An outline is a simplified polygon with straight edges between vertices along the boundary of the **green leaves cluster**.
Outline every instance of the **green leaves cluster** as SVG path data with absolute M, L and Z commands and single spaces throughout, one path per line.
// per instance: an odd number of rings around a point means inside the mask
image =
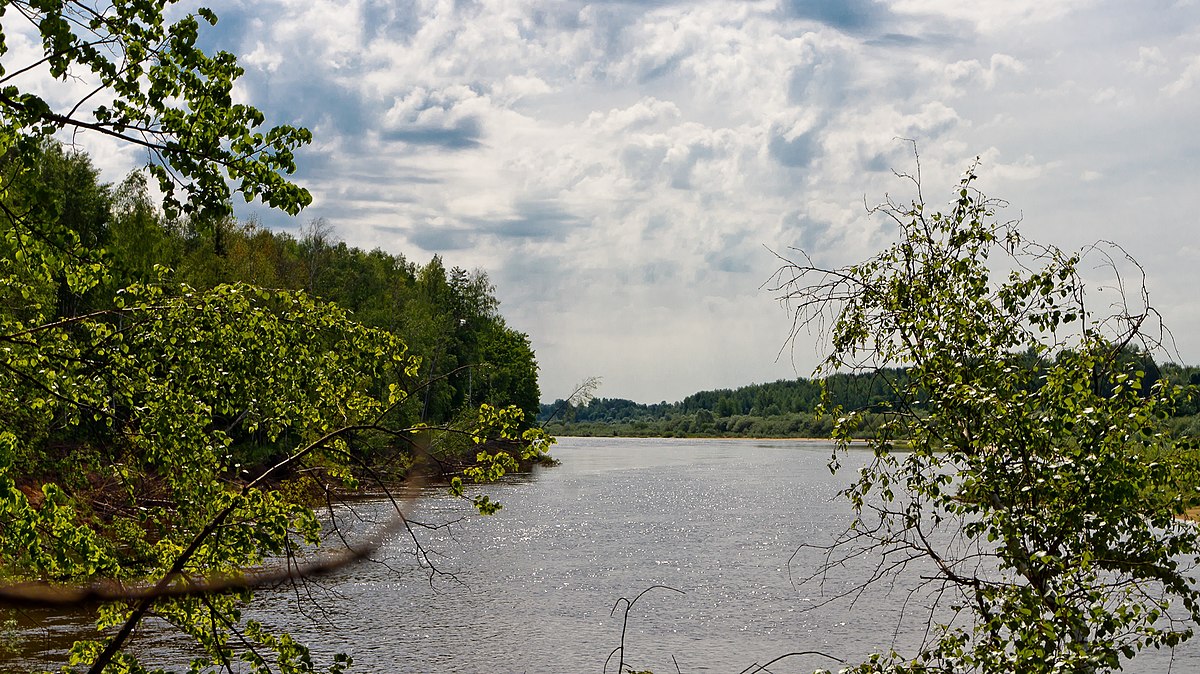
M 253 593 L 234 585 L 209 584 L 281 558 L 292 564 L 321 545 L 322 526 L 303 496 L 314 492 L 328 498 L 354 488 L 384 460 L 407 469 L 421 456 L 440 458 L 433 436 L 466 438 L 480 464 L 460 476 L 470 481 L 497 480 L 522 454 L 531 459 L 552 441 L 525 423 L 520 409 L 486 405 L 454 428 L 414 427 L 411 407 L 422 385 L 446 374 L 427 370 L 394 330 L 366 326 L 344 308 L 299 289 L 269 289 L 228 277 L 190 284 L 160 263 L 180 250 L 178 233 L 190 230 L 223 254 L 232 190 L 293 214 L 309 202 L 308 192 L 286 179 L 295 169 L 293 150 L 310 140 L 308 131 L 284 126 L 264 130 L 261 112 L 232 101 L 233 83 L 242 72 L 230 53 L 206 54 L 197 47 L 200 29 L 217 21 L 209 9 L 168 21 L 172 0 L 136 0 L 108 5 L 50 0 L 0 3 L 6 28 L 37 32 L 45 53 L 36 63 L 0 65 L 0 579 L 84 586 L 109 578 L 152 590 L 99 606 L 96 637 L 74 644 L 66 668 L 100 672 L 147 672 L 125 646 L 143 619 L 152 614 L 194 640 L 198 653 L 186 670 L 272 672 L 345 671 L 351 661 L 342 655 L 321 666 L 291 636 L 271 632 L 242 614 Z M 61 131 L 100 133 L 147 149 L 163 194 L 163 217 L 136 180 L 114 193 L 98 183 L 89 163 L 61 150 L 50 137 Z M 52 82 L 85 81 L 95 89 L 73 103 L 22 89 L 21 78 L 40 73 Z M 508 353 L 522 350 L 497 322 L 498 336 L 475 350 Z M 494 314 L 486 281 L 462 280 L 479 291 L 479 307 Z M 425 284 L 433 292 L 451 285 L 443 271 Z M 324 250 L 313 243 L 312 281 Z M 493 513 L 499 505 L 476 496 L 478 509 Z M 217 591 L 169 594 L 197 586 L 218 587 Z M 9 36 L 0 33 L 0 54 L 6 53 Z
M 1169 434 L 1164 421 L 1192 391 L 1160 380 L 1147 390 L 1140 348 L 1155 344 L 1143 329 L 1157 320 L 1150 305 L 1131 310 L 1128 297 L 1115 316 L 1099 316 L 1089 310 L 1081 256 L 1027 241 L 1012 222 L 996 222 L 995 204 L 975 191 L 973 170 L 963 180 L 947 213 L 928 213 L 923 203 L 881 208 L 898 226 L 898 242 L 864 263 L 833 270 L 797 263 L 786 297 L 799 310 L 800 323 L 833 313 L 832 350 L 822 370 L 904 368 L 905 377 L 890 377 L 898 396 L 894 407 L 869 442 L 874 457 L 844 492 L 855 511 L 855 523 L 833 545 L 835 560 L 869 552 L 897 562 L 880 567 L 877 579 L 908 570 L 930 579 L 930 636 L 915 654 L 882 653 L 852 670 L 860 672 L 1110 672 L 1145 648 L 1169 648 L 1191 637 L 1200 613 L 1200 596 L 1190 577 L 1200 556 L 1200 532 L 1179 518 L 1199 501 L 1200 463 L 1194 442 Z M 837 417 L 834 438 L 845 448 L 864 415 L 827 404 L 826 412 Z M 1126 256 L 1109 247 L 1086 250 L 1115 271 Z
M 87 583 L 96 578 L 154 579 L 169 571 L 204 578 L 216 573 L 235 573 L 319 540 L 320 527 L 311 510 L 266 487 L 250 485 L 237 460 L 239 443 L 285 441 L 300 466 L 349 477 L 348 429 L 385 423 L 386 403 L 369 394 L 375 381 L 397 380 L 416 363 L 392 334 L 356 325 L 340 309 L 294 293 L 272 293 L 246 286 L 222 286 L 207 292 L 144 286 L 130 288 L 120 296 L 119 308 L 4 334 L 5 354 L 0 380 L 8 404 L 0 413 L 0 517 L 5 522 L 0 551 L 8 577 Z M 230 633 L 258 646 L 237 651 L 257 663 L 261 649 L 277 649 L 272 665 L 251 663 L 251 671 L 312 671 L 310 665 L 285 666 L 293 650 L 299 663 L 308 655 L 285 637 L 259 638 L 255 630 L 237 624 L 238 606 L 250 598 L 248 594 L 154 601 L 154 613 L 192 636 L 207 651 L 202 667 L 218 666 L 230 659 Z M 71 448 L 56 464 L 69 471 L 62 477 L 16 472 L 55 461 L 46 454 L 55 443 Z M 98 628 L 115 627 L 136 621 L 137 608 L 130 606 L 102 611 Z M 106 647 L 102 640 L 77 644 L 72 657 L 77 663 L 97 663 Z M 104 671 L 139 671 L 130 658 L 121 655 Z M 78 500 L 56 482 L 66 479 L 71 493 L 97 493 L 101 498 Z M 17 485 L 18 478 L 29 488 L 40 483 L 35 504 Z
M 145 148 L 154 160 L 150 168 L 165 196 L 164 206 L 169 214 L 178 212 L 217 215 L 230 212 L 230 183 L 247 200 L 258 199 L 271 206 L 293 214 L 312 201 L 307 191 L 284 178 L 296 170 L 294 150 L 312 140 L 310 131 L 283 125 L 263 130 L 264 115 L 255 108 L 232 102 L 233 83 L 244 73 L 233 55 L 223 51 L 209 56 L 196 45 L 202 24 L 216 25 L 216 14 L 203 7 L 172 22 L 166 13 L 175 0 L 141 0 L 100 5 L 63 0 L 35 1 L 13 0 L 0 5 L 0 15 L 40 35 L 45 57 L 37 63 L 0 65 L 0 126 L 28 138 L 47 137 L 62 130 L 96 132 Z M 28 73 L 45 73 L 57 81 L 81 80 L 94 89 L 80 100 L 64 102 L 20 88 L 13 79 Z M 0 56 L 8 52 L 8 41 L 0 34 Z M 51 92 L 66 95 L 66 86 Z

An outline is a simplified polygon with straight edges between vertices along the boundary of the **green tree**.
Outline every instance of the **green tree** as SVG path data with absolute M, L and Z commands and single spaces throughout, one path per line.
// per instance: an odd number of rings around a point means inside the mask
M 171 23 L 165 11 L 176 0 L 150 0 L 97 6 L 61 0 L 38 2 L 8 0 L 0 10 L 23 21 L 41 37 L 43 57 L 34 63 L 14 64 L 8 61 L 0 68 L 0 125 L 7 133 L 6 151 L 30 149 L 28 145 L 61 130 L 102 134 L 146 149 L 155 161 L 149 167 L 164 194 L 167 213 L 229 213 L 231 186 L 247 200 L 255 199 L 293 214 L 312 200 L 308 192 L 285 178 L 295 170 L 293 150 L 311 140 L 309 131 L 282 125 L 263 131 L 264 115 L 255 108 L 233 102 L 233 84 L 243 73 L 232 54 L 223 51 L 209 56 L 197 46 L 201 22 L 214 26 L 218 17 L 204 7 Z M 70 101 L 65 87 L 49 98 L 20 88 L 11 77 L 32 72 L 50 76 L 46 82 L 83 81 L 93 89 L 81 99 Z M 8 53 L 8 42 L 0 40 L 0 53 Z M 61 105 L 52 105 L 50 100 L 65 100 Z
M 172 268 L 178 267 L 182 254 L 182 238 L 165 219 L 151 198 L 144 172 L 138 171 L 130 174 L 114 191 L 112 216 L 109 226 L 109 238 L 105 246 L 110 258 L 111 288 L 120 288 L 133 283 L 146 283 L 157 279 L 156 265 Z
M 524 411 L 526 423 L 532 424 L 539 410 L 540 394 L 537 377 L 538 367 L 528 336 L 504 325 L 502 321 L 498 320 L 486 326 L 480 337 L 479 355 L 481 363 L 478 374 L 470 373 L 475 379 L 476 395 L 478 400 L 496 405 L 514 405 Z
M 0 578 L 34 586 L 0 586 L 0 595 L 27 602 L 86 596 L 108 598 L 96 611 L 97 635 L 74 644 L 65 667 L 93 672 L 145 672 L 127 646 L 130 637 L 151 613 L 197 642 L 190 671 L 232 670 L 239 659 L 253 672 L 315 672 L 308 650 L 285 634 L 273 634 L 241 613 L 251 596 L 242 571 L 277 555 L 303 556 L 297 548 L 320 543 L 314 511 L 273 486 L 278 479 L 304 475 L 328 488 L 357 486 L 364 447 L 409 449 L 416 438 L 399 413 L 419 364 L 396 335 L 357 323 L 345 310 L 299 293 L 225 282 L 234 272 L 273 279 L 266 252 L 230 248 L 258 234 L 234 239 L 230 189 L 293 214 L 309 202 L 309 194 L 286 178 L 295 168 L 291 151 L 308 140 L 308 131 L 284 126 L 262 131 L 263 114 L 231 100 L 234 81 L 242 73 L 229 53 L 205 54 L 195 46 L 201 24 L 217 22 L 206 8 L 171 22 L 164 16 L 171 0 L 118 2 L 109 6 L 51 0 L 0 3 L 0 10 L 40 35 L 44 57 L 33 63 L 0 65 Z M 109 192 L 82 157 L 63 152 L 48 139 L 59 131 L 99 133 L 148 149 L 164 200 L 162 221 L 138 184 L 119 191 L 117 227 L 107 220 Z M 177 218 L 183 216 L 205 254 L 224 262 L 201 286 L 162 282 L 133 238 Z M 487 407 L 478 411 L 478 425 L 461 433 L 478 451 L 466 479 L 492 480 L 515 464 L 515 458 L 485 443 L 519 435 L 520 411 Z M 40 68 L 49 85 L 69 78 L 92 87 L 87 97 L 59 107 L 12 82 Z M 144 278 L 90 305 L 63 308 L 62 296 L 85 297 L 106 287 L 122 274 Z M 544 447 L 547 439 L 530 430 L 522 435 L 532 454 Z M 484 513 L 497 509 L 484 495 L 473 502 Z M 326 668 L 342 672 L 349 660 L 337 655 Z M 254 477 L 252 459 L 274 463 Z M 103 246 L 114 241 L 119 268 Z M 92 584 L 98 579 L 118 579 L 123 585 Z M 75 174 L 79 183 L 48 178 Z
M 1113 317 L 1093 313 L 1080 272 L 1083 257 L 1026 240 L 1013 222 L 997 222 L 994 203 L 976 192 L 974 169 L 963 179 L 947 212 L 933 214 L 920 199 L 906 206 L 889 202 L 877 210 L 897 226 L 898 241 L 865 262 L 835 269 L 822 268 L 805 259 L 780 269 L 777 287 L 804 327 L 832 314 L 831 351 L 820 370 L 864 369 L 885 375 L 898 395 L 888 417 L 869 441 L 874 457 L 844 492 L 855 512 L 853 525 L 832 545 L 832 565 L 867 553 L 880 561 L 871 578 L 888 579 L 904 571 L 919 577 L 931 604 L 928 639 L 913 653 L 881 652 L 850 672 L 1093 672 L 1117 670 L 1144 648 L 1171 647 L 1191 637 L 1200 613 L 1200 592 L 1191 577 L 1200 555 L 1200 530 L 1178 518 L 1197 501 L 1198 469 L 1195 443 L 1170 436 L 1162 422 L 1187 390 L 1153 379 L 1129 348 L 1153 348 L 1157 315 L 1150 305 L 1134 306 L 1132 296 Z M 833 436 L 843 448 L 866 415 L 827 404 L 825 412 L 837 418 Z M 1131 263 L 1120 249 L 1097 245 L 1084 250 L 1113 269 Z M 903 366 L 905 377 L 888 374 L 887 366 Z
M 86 249 L 98 249 L 106 246 L 110 238 L 110 211 L 112 199 L 109 186 L 99 181 L 99 173 L 87 155 L 77 150 L 67 150 L 58 142 L 52 139 L 43 139 L 40 145 L 30 148 L 30 170 L 15 173 L 9 188 L 9 207 L 20 210 L 41 209 L 51 226 L 72 231 Z
M 39 218 L 46 226 L 29 231 L 25 234 L 41 240 L 30 242 L 32 246 L 47 245 L 60 248 L 78 246 L 83 250 L 98 251 L 108 243 L 111 195 L 108 186 L 98 182 L 98 172 L 85 154 L 76 151 L 68 152 L 57 142 L 49 138 L 27 144 L 28 155 L 20 159 L 29 169 L 7 173 L 6 207 L 11 222 L 15 218 Z M 90 301 L 83 296 L 89 289 L 72 288 L 65 270 L 59 269 L 49 275 L 56 298 L 53 314 L 63 317 L 86 312 L 90 308 Z M 24 246 L 20 241 L 14 241 L 16 249 Z M 94 252 L 91 258 L 100 259 Z

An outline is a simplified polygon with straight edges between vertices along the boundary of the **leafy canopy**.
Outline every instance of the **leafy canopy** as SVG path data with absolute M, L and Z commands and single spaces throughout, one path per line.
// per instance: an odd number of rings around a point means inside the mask
M 974 168 L 960 182 L 948 211 L 931 213 L 920 199 L 906 206 L 889 201 L 876 211 L 893 219 L 899 240 L 865 262 L 835 269 L 820 268 L 807 258 L 780 268 L 777 288 L 796 313 L 797 327 L 830 324 L 831 352 L 820 369 L 876 371 L 896 389 L 896 402 L 869 443 L 874 457 L 843 493 L 853 507 L 854 523 L 830 547 L 830 566 L 863 557 L 880 560 L 871 577 L 876 581 L 901 575 L 926 579 L 917 589 L 928 599 L 929 635 L 914 653 L 880 652 L 852 672 L 1093 672 L 1114 670 L 1145 648 L 1171 647 L 1191 637 L 1200 613 L 1200 592 L 1190 578 L 1200 554 L 1200 531 L 1179 517 L 1197 503 L 1200 478 L 1194 442 L 1169 435 L 1162 422 L 1188 391 L 1161 381 L 1147 388 L 1138 350 L 1158 345 L 1157 314 L 1141 294 L 1121 295 L 1112 305 L 1096 310 L 1084 276 L 1084 254 L 1097 259 L 1118 281 L 1106 289 L 1130 287 L 1120 271 L 1135 263 L 1112 245 L 1097 245 L 1075 255 L 1025 239 L 1015 223 L 996 220 L 997 203 L 977 192 Z M 865 413 L 826 404 L 826 412 L 837 417 L 834 437 L 844 450 Z M 904 378 L 886 367 L 903 366 Z
M 411 461 L 432 435 L 429 428 L 409 428 L 397 411 L 410 396 L 419 361 L 393 333 L 359 324 L 342 309 L 299 292 L 271 291 L 239 282 L 204 289 L 169 282 L 165 271 L 139 262 L 144 281 L 111 292 L 111 254 L 101 247 L 109 208 L 103 189 L 80 201 L 67 181 L 49 181 L 48 159 L 79 170 L 80 181 L 95 180 L 90 168 L 59 152 L 50 140 L 57 133 L 101 134 L 147 150 L 169 220 L 182 213 L 194 224 L 220 223 L 234 191 L 293 214 L 309 202 L 309 193 L 286 178 L 296 170 L 292 151 L 310 139 L 309 131 L 285 126 L 263 129 L 263 113 L 232 101 L 233 83 L 242 72 L 229 53 L 206 54 L 196 46 L 201 26 L 217 22 L 209 9 L 168 21 L 172 0 L 138 0 L 101 4 L 62 0 L 2 2 L 0 86 L 0 578 L 7 584 L 32 580 L 39 590 L 88 587 L 97 579 L 114 579 L 148 591 L 120 596 L 97 609 L 97 634 L 72 646 L 66 666 L 94 672 L 147 672 L 126 646 L 145 617 L 152 614 L 194 640 L 198 649 L 187 671 L 233 671 L 239 660 L 251 672 L 312 672 L 318 669 L 306 647 L 243 616 L 252 594 L 239 579 L 244 570 L 281 556 L 293 565 L 322 540 L 315 512 L 279 481 L 304 479 L 325 496 L 352 489 L 372 473 L 373 452 Z M 464 475 L 468 480 L 493 480 L 514 465 L 514 458 L 484 440 L 522 440 L 526 456 L 542 452 L 550 440 L 536 430 L 525 430 L 519 409 L 485 406 L 470 427 L 451 430 L 475 448 L 478 465 Z M 36 32 L 44 53 L 33 63 L 13 64 L 7 56 L 11 31 Z M 261 446 L 287 458 L 267 467 L 245 461 Z M 145 200 L 121 198 L 119 206 L 146 212 Z M 338 655 L 325 668 L 344 672 L 350 658 Z M 499 507 L 483 496 L 471 497 L 482 512 Z M 71 101 L 68 96 L 81 81 L 89 89 Z
M 152 160 L 151 169 L 165 195 L 164 206 L 169 215 L 178 212 L 212 215 L 229 213 L 231 186 L 247 200 L 256 199 L 294 215 L 312 200 L 308 192 L 285 178 L 296 170 L 293 150 L 312 140 L 309 130 L 281 125 L 264 130 L 265 115 L 253 107 L 233 102 L 233 86 L 243 72 L 232 53 L 221 51 L 209 56 L 197 46 L 202 24 L 215 25 L 218 17 L 205 7 L 171 22 L 167 12 L 178 0 L 138 0 L 105 4 L 66 0 L 10 0 L 0 5 L 5 30 L 37 31 L 44 57 L 31 64 L 0 64 L 0 130 L 6 131 L 5 152 L 15 141 L 49 136 L 61 131 L 102 134 L 145 149 Z M 20 85 L 31 78 L 48 76 L 62 84 L 42 95 Z M 7 36 L 0 32 L 0 57 L 10 52 Z M 89 89 L 82 96 L 73 93 L 79 80 Z

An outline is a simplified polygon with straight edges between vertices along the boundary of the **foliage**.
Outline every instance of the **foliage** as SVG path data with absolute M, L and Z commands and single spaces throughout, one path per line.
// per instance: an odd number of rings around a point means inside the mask
M 855 510 L 854 524 L 830 548 L 830 565 L 866 555 L 880 561 L 871 578 L 888 579 L 907 569 L 930 599 L 929 635 L 916 653 L 882 652 L 851 670 L 858 672 L 1088 672 L 1115 670 L 1144 648 L 1172 647 L 1191 637 L 1200 612 L 1200 592 L 1190 579 L 1200 552 L 1200 531 L 1178 518 L 1199 500 L 1196 443 L 1171 436 L 1163 421 L 1192 392 L 1163 380 L 1150 385 L 1140 357 L 1126 357 L 1132 348 L 1152 348 L 1159 342 L 1148 331 L 1158 318 L 1144 296 L 1119 296 L 1109 317 L 1092 309 L 1081 269 L 1084 257 L 1024 239 L 1013 222 L 996 222 L 995 203 L 975 191 L 973 169 L 962 181 L 947 213 L 930 213 L 920 199 L 905 207 L 890 201 L 878 210 L 895 221 L 899 240 L 868 261 L 836 269 L 823 269 L 805 258 L 780 269 L 777 286 L 802 327 L 832 318 L 831 351 L 821 370 L 905 368 L 907 379 L 894 378 L 899 403 L 869 441 L 875 457 L 843 493 Z M 1121 271 L 1134 263 L 1110 245 L 1086 249 L 1118 277 L 1114 287 L 1128 287 Z M 839 416 L 833 437 L 844 448 L 863 413 L 840 412 L 830 403 L 828 412 Z M 905 452 L 893 443 L 906 437 Z
M 496 405 L 516 404 L 525 411 L 528 425 L 538 411 L 537 363 L 527 335 L 508 327 L 499 312 L 493 286 L 483 270 L 446 269 L 438 255 L 422 266 L 379 249 L 367 251 L 334 241 L 332 225 L 314 222 L 301 238 L 263 229 L 253 221 L 239 223 L 228 218 L 219 226 L 222 252 L 218 254 L 215 234 L 165 220 L 148 202 L 139 174 L 133 174 L 115 193 L 117 207 L 109 225 L 110 237 L 106 242 L 113 268 L 112 288 L 159 278 L 152 269 L 156 265 L 173 269 L 166 279 L 204 289 L 235 282 L 282 289 L 299 290 L 347 309 L 354 321 L 398 335 L 421 359 L 419 369 L 404 383 L 409 388 L 422 390 L 404 409 L 412 422 L 446 423 L 484 402 Z
M 729 417 L 714 417 L 703 411 L 694 414 L 679 414 L 657 419 L 635 420 L 568 422 L 549 422 L 545 427 L 551 434 L 585 437 L 622 437 L 735 438 L 811 438 L 828 437 L 832 429 L 832 419 L 811 414 L 800 413 L 760 417 L 745 415 L 736 415 Z M 876 417 L 869 417 L 868 423 L 859 429 L 859 435 L 869 432 Z
M 13 70 L 11 62 L 0 70 L 4 77 L 0 91 L 0 127 L 25 139 L 45 138 L 61 130 L 96 132 L 146 149 L 155 161 L 150 168 L 165 196 L 166 211 L 211 215 L 229 213 L 230 182 L 246 200 L 256 199 L 293 214 L 312 200 L 307 191 L 284 178 L 295 171 L 294 150 L 312 139 L 309 131 L 282 125 L 261 131 L 265 116 L 253 107 L 233 103 L 232 90 L 243 72 L 229 52 L 206 55 L 197 45 L 201 24 L 216 25 L 217 15 L 203 7 L 170 23 L 166 10 L 176 0 L 147 0 L 95 6 L 79 2 L 9 0 L 0 6 L 2 14 L 27 23 L 40 37 L 45 58 Z M 21 89 L 13 78 L 28 72 L 43 74 L 63 83 L 54 96 Z M 88 93 L 58 106 L 58 98 L 70 98 L 70 81 L 83 79 Z M 9 43 L 0 35 L 0 54 L 9 52 Z
M 538 420 L 559 434 L 600 436 L 605 435 L 663 437 L 827 437 L 831 429 L 830 421 L 817 414 L 824 389 L 831 399 L 848 408 L 876 412 L 891 406 L 895 395 L 891 378 L 873 374 L 836 373 L 823 379 L 796 379 L 695 393 L 678 402 L 646 404 L 615 398 L 593 398 L 582 404 L 568 406 L 565 400 L 541 405 Z M 902 370 L 883 373 L 896 377 L 905 377 Z
M 319 530 L 312 512 L 260 487 L 240 487 L 235 445 L 256 433 L 272 441 L 301 430 L 292 443 L 303 447 L 334 430 L 374 422 L 384 409 L 363 387 L 371 378 L 395 378 L 414 363 L 394 336 L 356 326 L 340 310 L 299 295 L 233 285 L 198 293 L 183 285 L 171 292 L 158 285 L 134 285 L 118 294 L 111 309 L 61 316 L 52 289 L 64 282 L 72 293 L 88 292 L 103 278 L 104 266 L 81 256 L 95 251 L 78 245 L 81 254 L 63 258 L 20 235 L 28 231 L 51 232 L 71 242 L 74 232 L 28 217 L 6 219 L 8 287 L 25 283 L 12 309 L 0 314 L 0 338 L 5 344 L 0 384 L 0 514 L 5 523 L 0 550 L 6 576 L 74 583 L 102 577 L 131 579 L 160 577 L 169 572 L 199 576 L 242 569 L 289 550 L 295 539 L 315 544 Z M 194 637 L 207 653 L 203 661 L 211 665 L 228 662 L 230 630 L 261 646 L 276 647 L 282 671 L 300 671 L 281 664 L 297 646 L 284 638 L 250 636 L 254 630 L 237 628 L 239 608 L 248 593 L 154 601 L 154 613 Z M 81 641 L 72 649 L 71 664 L 91 663 L 94 671 L 138 671 L 134 659 L 120 650 L 128 634 L 151 607 L 147 601 L 137 605 L 108 605 L 99 612 L 98 629 L 122 628 L 107 640 Z M 335 436 L 309 450 L 312 460 L 342 450 Z
M 446 371 L 427 371 L 396 332 L 362 323 L 348 310 L 297 289 L 268 289 L 248 281 L 278 269 L 252 254 L 254 247 L 276 239 L 239 231 L 230 214 L 231 189 L 293 214 L 309 202 L 308 192 L 285 178 L 295 169 L 292 151 L 309 139 L 308 131 L 284 126 L 262 131 L 263 114 L 230 98 L 239 69 L 230 53 L 205 54 L 196 47 L 200 26 L 217 22 L 209 9 L 168 21 L 169 0 L 146 0 L 102 6 L 50 1 L 0 4 L 7 31 L 33 28 L 42 41 L 43 58 L 17 69 L 6 59 L 0 83 L 0 579 L 78 588 L 106 578 L 138 590 L 98 606 L 97 637 L 74 644 L 67 667 L 99 672 L 146 672 L 125 646 L 148 614 L 194 639 L 198 650 L 189 671 L 231 670 L 309 673 L 317 669 L 306 647 L 243 616 L 251 595 L 242 572 L 281 557 L 291 564 L 321 542 L 319 523 L 311 507 L 291 497 L 301 489 L 275 489 L 281 479 L 307 480 L 325 495 L 356 488 L 381 458 L 422 454 L 433 431 L 409 413 L 419 389 L 447 376 Z M 467 427 L 438 430 L 479 444 L 479 465 L 467 480 L 493 480 L 515 464 L 500 442 L 511 440 L 529 457 L 544 451 L 551 439 L 525 423 L 520 409 L 488 406 L 469 416 Z M 100 183 L 85 154 L 65 151 L 50 138 L 60 130 L 104 135 L 148 149 L 164 200 L 161 213 L 144 181 L 134 176 L 115 191 Z M 316 237 L 307 242 L 307 287 L 313 291 L 327 258 Z M 490 287 L 478 276 L 462 280 L 492 318 Z M 18 84 L 36 73 L 48 76 L 37 94 Z M 58 104 L 78 81 L 90 88 L 76 101 Z M 341 673 L 351 662 L 337 655 L 323 669 Z M 492 513 L 498 505 L 477 499 L 479 510 Z M 362 254 L 386 267 L 387 256 Z M 0 54 L 8 49 L 8 36 L 0 33 Z

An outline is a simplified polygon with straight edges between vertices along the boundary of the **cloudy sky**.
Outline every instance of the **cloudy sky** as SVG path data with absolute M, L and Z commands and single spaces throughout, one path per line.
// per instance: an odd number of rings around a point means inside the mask
M 778 265 L 771 252 L 798 245 L 830 265 L 860 260 L 888 242 L 888 225 L 863 211 L 886 194 L 912 196 L 888 169 L 912 170 L 913 154 L 900 137 L 918 140 L 928 201 L 943 203 L 963 169 L 980 156 L 982 189 L 1010 201 L 1028 236 L 1072 248 L 1104 238 L 1120 242 L 1146 266 L 1151 294 L 1175 334 L 1183 360 L 1200 364 L 1200 247 L 1195 238 L 1200 186 L 1200 3 L 1188 0 L 1010 0 L 980 4 L 951 0 L 825 0 L 582 2 L 567 0 L 242 0 L 214 5 L 222 20 L 205 36 L 210 45 L 235 52 L 246 70 L 239 92 L 274 122 L 307 125 L 317 139 L 300 157 L 299 181 L 312 191 L 315 203 L 296 220 L 243 205 L 274 228 L 291 229 L 322 216 L 348 244 L 382 248 L 420 262 L 439 252 L 449 265 L 488 270 L 510 324 L 530 335 L 540 361 L 543 399 L 562 397 L 587 376 L 603 376 L 602 396 L 671 402 L 697 390 L 808 375 L 824 349 L 817 334 L 781 354 L 791 320 L 762 285 Z M 116 180 L 138 156 L 104 152 L 98 159 Z

